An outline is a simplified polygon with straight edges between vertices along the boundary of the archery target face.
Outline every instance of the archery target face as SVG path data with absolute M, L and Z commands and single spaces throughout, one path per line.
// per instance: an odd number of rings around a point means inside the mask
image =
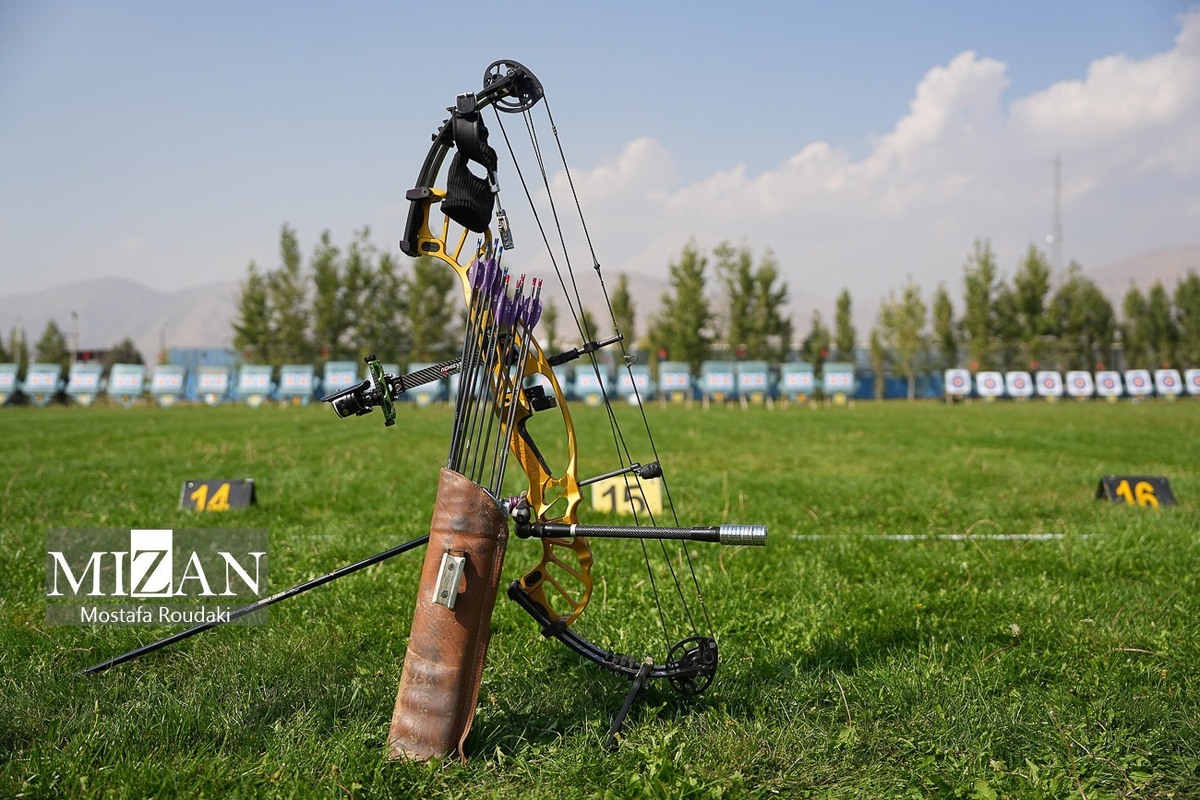
M 1130 395 L 1139 396 L 1149 395 L 1152 387 L 1150 375 L 1148 370 L 1140 369 L 1138 370 L 1130 370 L 1125 373 L 1125 377 L 1127 389 Z
M 1002 377 L 999 372 L 990 371 L 978 373 L 976 377 L 977 391 L 980 396 L 987 397 L 998 397 L 1003 394 L 1004 386 Z
M 1096 378 L 1098 394 L 1105 397 L 1115 397 L 1119 396 L 1124 392 L 1119 373 L 1112 371 L 1103 371 L 1098 373 Z
M 1162 369 L 1156 371 L 1154 375 L 1155 390 L 1158 394 L 1166 396 L 1174 396 L 1179 395 L 1182 391 L 1182 382 L 1177 370 L 1173 369 Z

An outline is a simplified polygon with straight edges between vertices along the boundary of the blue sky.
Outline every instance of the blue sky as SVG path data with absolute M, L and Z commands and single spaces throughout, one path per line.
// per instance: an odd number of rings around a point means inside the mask
M 403 192 L 410 187 L 433 131 L 457 93 L 479 88 L 483 68 L 498 57 L 521 60 L 542 79 L 605 267 L 659 278 L 691 236 L 704 248 L 725 239 L 775 251 L 794 294 L 881 293 L 911 277 L 928 290 L 942 281 L 956 288 L 974 237 L 992 238 L 1004 270 L 1011 271 L 1030 241 L 1043 245 L 1053 220 L 1053 157 L 1063 156 L 1065 255 L 1091 268 L 1154 249 L 1200 242 L 1200 6 L 1175 0 L 1023 2 L 663 2 L 549 3 L 77 2 L 0 0 L 0 294 L 31 292 L 89 277 L 122 276 L 165 290 L 243 277 L 250 260 L 274 267 L 281 223 L 295 226 L 307 251 L 325 228 L 343 245 L 365 224 L 380 247 L 393 247 L 402 232 Z

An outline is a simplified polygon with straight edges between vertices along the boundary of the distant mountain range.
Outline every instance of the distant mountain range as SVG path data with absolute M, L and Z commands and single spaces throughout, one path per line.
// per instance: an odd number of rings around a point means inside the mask
M 239 281 L 211 283 L 171 292 L 157 291 L 133 280 L 118 278 L 94 278 L 33 293 L 0 296 L 0 334 L 7 345 L 13 325 L 22 325 L 32 345 L 53 318 L 75 345 L 72 335 L 77 331 L 79 350 L 108 349 L 127 336 L 133 340 L 147 362 L 152 362 L 162 347 L 230 347 L 239 286 Z M 1118 310 L 1127 289 L 1133 284 L 1144 290 L 1160 280 L 1170 291 L 1189 270 L 1200 273 L 1200 245 L 1158 250 L 1086 271 L 1086 275 L 1098 284 Z M 809 294 L 792 288 L 791 307 L 798 341 L 806 334 L 813 309 L 820 310 L 828 326 L 833 324 L 834 299 Z M 639 330 L 643 332 L 667 285 L 663 280 L 630 276 L 631 294 L 647 301 L 639 304 Z M 874 323 L 879 298 L 854 298 L 856 325 L 863 338 Z M 599 321 L 608 315 L 598 306 L 591 311 Z M 561 310 L 565 308 L 563 299 L 550 292 Z M 615 281 L 609 280 L 608 291 L 612 293 Z
M 60 286 L 34 293 L 0 296 L 0 328 L 7 346 L 13 325 L 22 325 L 32 347 L 52 318 L 67 335 L 69 345 L 76 345 L 73 335 L 78 332 L 78 350 L 108 349 L 127 337 L 133 340 L 146 362 L 153 362 L 164 343 L 168 347 L 229 347 L 232 337 L 232 321 L 235 315 L 240 283 L 233 281 L 206 284 L 172 292 L 162 292 L 135 281 L 121 278 L 96 278 Z

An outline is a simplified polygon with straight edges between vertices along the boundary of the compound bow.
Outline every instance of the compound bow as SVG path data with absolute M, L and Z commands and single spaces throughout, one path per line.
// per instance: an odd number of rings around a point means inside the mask
M 680 527 L 644 409 L 640 416 L 652 460 L 644 464 L 634 459 L 612 406 L 598 356 L 605 348 L 616 348 L 616 361 L 629 372 L 637 407 L 642 409 L 623 336 L 613 317 L 614 335 L 598 341 L 588 325 L 532 111 L 540 103 L 550 125 L 602 297 L 611 317 L 613 311 L 542 85 L 527 67 L 506 59 L 488 66 L 480 92 L 460 95 L 436 134 L 413 188 L 405 195 L 410 204 L 401 250 L 408 256 L 437 258 L 458 274 L 469 315 L 461 358 L 435 368 L 461 374 L 448 467 L 485 486 L 514 520 L 517 536 L 542 539 L 542 559 L 509 587 L 507 594 L 535 619 L 545 636 L 555 638 L 581 656 L 634 682 L 609 734 L 615 735 L 634 697 L 648 681 L 664 678 L 683 695 L 700 695 L 711 683 L 718 665 L 717 643 L 686 543 L 687 539 L 746 545 L 765 545 L 766 526 L 734 525 L 694 528 Z M 656 657 L 624 655 L 591 642 L 573 628 L 593 595 L 591 536 L 640 539 L 664 641 L 664 652 Z M 499 200 L 498 163 L 482 113 L 491 107 L 583 344 L 557 354 L 546 354 L 532 332 L 540 312 L 539 281 L 527 296 L 522 294 L 523 276 L 510 298 L 508 272 L 498 264 L 513 243 L 509 218 Z M 619 466 L 602 475 L 580 478 L 575 426 L 555 368 L 577 360 L 594 375 L 601 390 Z M 582 525 L 579 518 L 582 486 L 623 475 L 628 497 L 642 495 L 641 479 L 660 478 L 671 526 L 662 528 L 643 499 L 634 526 Z M 391 423 L 393 397 L 405 388 L 404 379 L 384 374 L 371 358 L 371 377 L 349 398 L 341 398 L 340 414 L 363 413 L 380 404 Z M 521 115 L 538 167 L 549 212 L 540 211 L 517 161 L 502 115 Z M 530 430 L 529 421 L 556 409 L 565 448 L 565 464 L 553 470 Z M 681 630 L 673 630 L 664 611 L 646 540 L 658 540 L 673 588 L 671 595 L 682 610 Z M 502 499 L 503 473 L 510 452 L 528 481 L 518 496 Z M 672 539 L 682 547 L 678 566 L 664 547 Z M 694 600 L 687 600 L 679 573 L 689 576 Z M 482 426 L 481 407 L 500 424 Z

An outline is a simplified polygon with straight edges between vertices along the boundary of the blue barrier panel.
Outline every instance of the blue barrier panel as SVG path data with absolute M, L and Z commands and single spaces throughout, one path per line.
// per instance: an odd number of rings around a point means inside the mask
M 280 383 L 277 391 L 282 401 L 307 405 L 317 390 L 317 383 L 314 367 L 309 364 L 286 364 L 281 367 Z
M 915 398 L 928 399 L 955 399 L 953 395 L 945 394 L 943 387 L 943 377 L 941 373 L 922 373 L 915 376 L 913 391 Z M 883 392 L 882 399 L 895 399 L 906 400 L 908 396 L 908 381 L 906 376 L 885 373 L 883 380 Z M 875 398 L 875 372 L 869 368 L 863 368 L 857 374 L 857 390 L 853 397 L 857 399 L 870 400 Z M 968 372 L 967 380 L 969 384 L 970 377 Z
M 274 390 L 275 386 L 272 380 L 274 368 L 270 365 L 244 364 L 239 368 L 236 394 L 243 402 L 252 407 L 258 407 L 268 399 Z
M 161 407 L 170 407 L 183 397 L 186 386 L 187 369 L 181 364 L 162 364 L 155 367 L 151 376 L 150 393 L 155 402 Z
M 235 351 L 223 348 L 180 347 L 170 348 L 167 363 L 184 367 L 185 371 L 185 387 L 182 399 L 195 401 L 203 399 L 198 382 L 202 367 L 223 367 L 230 373 L 241 361 L 240 356 Z M 229 390 L 230 378 L 226 377 L 226 394 Z
M 711 401 L 720 403 L 737 398 L 736 377 L 736 370 L 733 362 L 723 361 L 705 361 L 701 363 L 700 380 L 700 390 L 702 399 L 707 403 Z
M 7 403 L 10 398 L 17 392 L 19 387 L 18 374 L 18 365 L 14 363 L 2 363 L 0 366 L 0 405 Z
M 34 405 L 41 407 L 47 406 L 63 388 L 62 368 L 60 364 L 38 363 L 33 363 L 28 365 L 25 379 L 21 387 L 22 391 Z
M 674 403 L 689 401 L 693 398 L 692 378 L 689 365 L 685 362 L 663 361 L 658 364 L 658 389 L 659 397 Z
M 816 390 L 816 379 L 813 364 L 805 362 L 790 362 L 781 364 L 779 390 L 780 395 L 794 402 L 804 402 L 813 396 Z
M 67 383 L 65 392 L 70 400 L 84 407 L 90 406 L 104 389 L 106 383 L 103 377 L 103 365 L 96 362 L 81 362 L 70 365 Z
M 108 396 L 124 407 L 130 407 L 141 397 L 145 390 L 145 383 L 146 367 L 141 364 L 114 364 L 110 370 L 106 391 Z

